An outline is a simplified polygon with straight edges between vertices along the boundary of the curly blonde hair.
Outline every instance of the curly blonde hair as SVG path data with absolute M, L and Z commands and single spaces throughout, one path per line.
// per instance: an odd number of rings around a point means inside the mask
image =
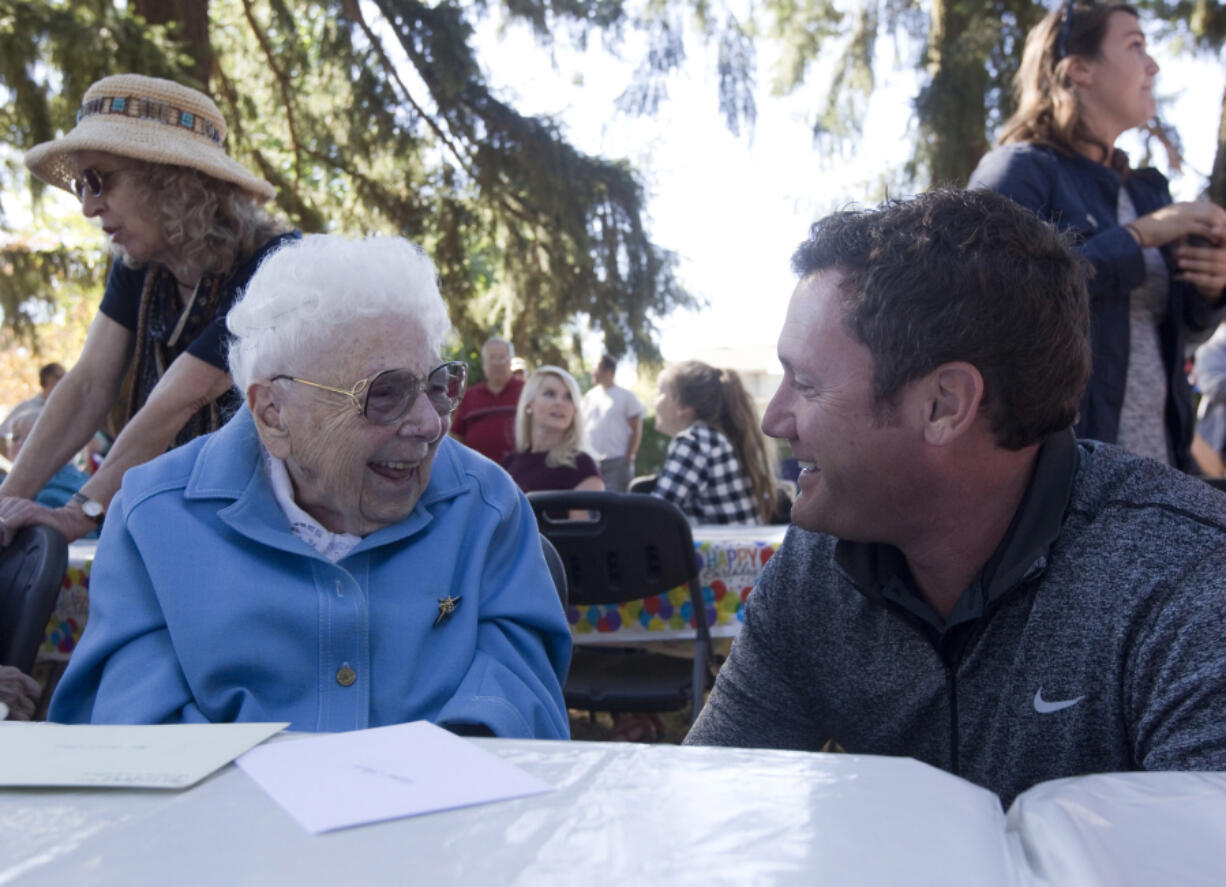
M 269 240 L 285 231 L 286 227 L 267 213 L 258 202 L 237 185 L 222 181 L 188 167 L 134 160 L 125 171 L 131 174 L 136 197 L 163 235 L 171 252 L 195 278 L 208 273 L 226 272 L 250 259 Z M 125 256 L 124 261 L 131 266 L 137 265 Z

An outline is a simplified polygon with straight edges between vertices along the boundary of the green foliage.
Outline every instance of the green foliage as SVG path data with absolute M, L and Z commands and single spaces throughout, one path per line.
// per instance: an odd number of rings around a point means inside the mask
M 1176 44 L 1177 48 L 1187 51 L 1206 53 L 1218 53 L 1226 42 L 1226 6 L 1218 0 L 1134 0 L 1134 4 L 1150 20 L 1157 23 L 1160 37 Z
M 635 464 L 635 475 L 658 474 L 662 468 L 664 463 L 670 438 L 656 429 L 656 418 L 653 414 L 643 418 L 643 428 L 641 441 Z
M 890 38 L 925 74 L 915 101 L 916 137 L 910 162 L 882 174 L 883 190 L 936 182 L 964 182 L 997 126 L 1013 109 L 1012 81 L 1027 30 L 1047 11 L 1040 0 L 645 0 L 486 0 L 428 5 L 417 0 L 321 0 L 312 4 L 273 0 L 211 0 L 166 4 L 151 0 L 0 0 L 0 126 L 12 151 L 0 153 L 0 261 L 12 270 L 2 304 L 10 328 L 30 330 L 29 294 L 55 299 L 58 287 L 97 285 L 85 270 L 98 265 L 98 256 L 69 259 L 65 247 L 36 260 L 7 225 L 12 194 L 40 191 L 19 163 L 20 152 L 70 126 L 86 85 L 106 73 L 128 70 L 191 81 L 193 71 L 208 70 L 208 88 L 231 124 L 230 151 L 278 187 L 277 208 L 296 226 L 308 231 L 399 233 L 423 244 L 438 263 L 441 286 L 465 344 L 479 343 L 492 333 L 506 334 L 531 361 L 567 363 L 588 329 L 604 337 L 606 351 L 656 360 L 655 319 L 696 302 L 677 281 L 677 257 L 653 244 L 643 224 L 643 185 L 628 165 L 576 151 L 554 120 L 521 115 L 490 88 L 471 45 L 472 22 L 496 9 L 509 21 L 527 23 L 543 45 L 566 33 L 582 45 L 593 33 L 615 45 L 628 27 L 646 34 L 646 55 L 618 104 L 625 112 L 653 114 L 668 93 L 668 79 L 685 60 L 687 35 L 716 47 L 717 106 L 732 132 L 749 132 L 755 123 L 759 57 L 773 58 L 770 81 L 776 94 L 812 91 L 812 129 L 824 156 L 854 144 L 877 80 L 877 46 Z M 1159 38 L 1188 52 L 1215 53 L 1226 43 L 1226 6 L 1212 0 L 1140 0 L 1145 18 L 1159 23 Z M 203 11 L 209 16 L 203 36 L 175 22 L 152 26 L 137 11 L 162 19 L 169 10 Z M 1226 190 L 1226 121 L 1213 177 L 1217 194 Z
M 208 28 L 203 44 L 174 43 L 188 28 L 150 26 L 125 2 L 58 3 L 0 0 L 0 89 L 15 100 L 0 112 L 10 143 L 22 150 L 69 128 L 85 87 L 102 74 L 128 70 L 186 80 L 197 59 L 211 60 L 208 88 L 231 125 L 230 153 L 276 185 L 278 210 L 304 231 L 398 233 L 423 244 L 438 265 L 441 287 L 463 341 L 481 343 L 492 331 L 506 335 L 530 358 L 557 360 L 574 348 L 576 324 L 583 321 L 603 336 L 608 350 L 655 359 L 655 318 L 696 303 L 676 278 L 676 257 L 652 243 L 643 223 L 644 192 L 635 172 L 623 163 L 587 156 L 570 145 L 553 121 L 519 114 L 490 91 L 470 46 L 470 17 L 486 10 L 485 4 L 428 6 L 412 0 L 377 0 L 372 21 L 356 0 L 295 4 L 280 0 L 213 0 L 207 4 Z M 625 14 L 617 0 L 509 0 L 503 10 L 511 19 L 528 21 L 543 39 L 564 22 L 579 34 L 616 25 Z M 29 178 L 11 157 L 3 190 Z
M 771 81 L 774 94 L 785 95 L 804 90 L 812 95 L 812 131 L 821 156 L 830 157 L 854 149 L 877 78 L 877 44 L 891 38 L 906 52 L 919 48 L 899 63 L 916 65 L 924 74 L 914 102 L 915 138 L 912 155 L 898 171 L 906 185 L 964 184 L 997 128 L 1015 109 L 1012 81 L 1019 64 L 1026 34 L 1054 4 L 1037 0 L 767 0 L 746 6 L 733 0 L 658 0 L 646 3 L 641 23 L 652 31 L 651 49 L 623 102 L 623 111 L 653 114 L 667 93 L 667 78 L 687 55 L 681 11 L 693 10 L 699 39 L 720 45 L 718 106 L 733 133 L 753 124 L 752 89 L 757 77 L 755 54 L 775 58 Z M 1226 40 L 1226 5 L 1218 0 L 1137 0 L 1145 19 L 1157 23 L 1156 36 L 1176 52 L 1206 54 L 1220 51 Z M 743 42 L 740 66 L 724 65 L 724 47 L 731 27 Z M 1218 191 L 1226 192 L 1226 140 L 1219 139 L 1219 158 L 1213 180 Z M 733 9 L 749 11 L 738 19 Z
M 57 309 L 80 299 L 83 291 L 101 286 L 104 264 L 95 262 L 93 256 L 62 246 L 38 246 L 25 242 L 13 241 L 0 254 L 0 305 L 8 327 L 17 341 L 37 345 L 36 325 L 53 317 Z

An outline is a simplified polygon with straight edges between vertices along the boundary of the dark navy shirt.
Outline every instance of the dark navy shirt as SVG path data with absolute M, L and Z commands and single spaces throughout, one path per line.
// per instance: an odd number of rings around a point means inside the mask
M 226 370 L 229 335 L 225 322 L 226 315 L 264 258 L 282 244 L 302 237 L 297 231 L 275 237 L 258 250 L 253 257 L 237 269 L 226 282 L 214 318 L 186 347 L 185 352 L 220 369 Z M 130 268 L 121 261 L 115 261 L 109 275 L 100 309 L 101 313 L 133 332 L 137 330 L 141 296 L 149 266 L 136 269 Z
M 1134 170 L 1124 180 L 1116 170 L 1079 155 L 1067 155 L 1049 147 L 1018 142 L 997 148 L 985 155 L 971 177 L 969 187 L 989 189 L 1007 196 L 1073 237 L 1078 251 L 1094 268 L 1089 281 L 1093 374 L 1081 404 L 1077 428 L 1078 436 L 1116 443 L 1127 375 L 1130 344 L 1129 321 L 1131 291 L 1145 281 L 1146 272 L 1141 248 L 1117 219 L 1120 186 L 1125 187 L 1140 217 L 1172 202 L 1166 178 L 1152 168 Z M 1183 369 L 1186 330 L 1199 331 L 1215 326 L 1220 317 L 1191 285 L 1173 279 L 1178 272 L 1168 248 L 1162 248 L 1171 275 L 1166 316 L 1159 328 L 1160 347 L 1168 381 L 1164 419 L 1176 465 L 1186 471 L 1191 465 L 1189 451 L 1193 427 L 1191 392 Z

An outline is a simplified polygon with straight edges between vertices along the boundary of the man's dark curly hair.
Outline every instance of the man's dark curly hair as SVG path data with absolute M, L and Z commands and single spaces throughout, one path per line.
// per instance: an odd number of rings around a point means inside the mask
M 847 331 L 873 354 L 873 389 L 881 414 L 889 415 L 903 386 L 948 361 L 965 361 L 977 367 L 986 384 L 983 405 L 1001 447 L 1022 449 L 1072 425 L 1090 373 L 1089 318 L 1085 263 L 1070 248 L 1065 238 L 1029 211 L 993 192 L 941 189 L 869 210 L 837 212 L 817 222 L 792 257 L 792 268 L 802 278 L 825 269 L 840 272 Z

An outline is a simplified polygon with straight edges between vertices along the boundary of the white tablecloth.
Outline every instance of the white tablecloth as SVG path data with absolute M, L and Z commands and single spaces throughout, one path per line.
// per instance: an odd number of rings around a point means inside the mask
M 1128 774 L 1055 782 L 1023 794 L 1006 819 L 994 794 L 910 759 L 625 744 L 474 740 L 558 788 L 550 794 L 311 836 L 233 765 L 188 791 L 0 790 L 0 884 L 41 885 L 329 885 L 367 884 L 664 885 L 933 885 L 937 887 L 1073 884 L 1080 885 L 1226 884 L 1226 774 Z

